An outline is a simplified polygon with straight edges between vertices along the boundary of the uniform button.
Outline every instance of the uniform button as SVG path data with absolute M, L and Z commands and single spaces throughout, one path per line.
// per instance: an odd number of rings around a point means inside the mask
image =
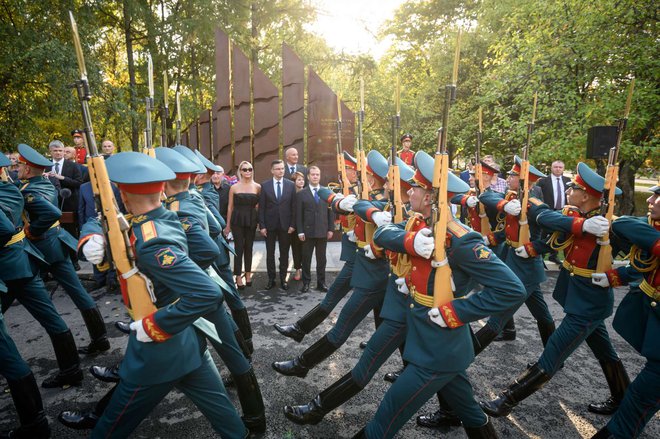
M 574 277 L 572 276 L 575 276 L 575 274 L 571 272 L 570 275 L 570 276 Z
M 575 264 L 577 262 L 575 260 L 571 260 L 572 264 Z
M 411 310 L 412 309 L 414 308 L 414 304 L 412 302 L 410 305 Z
M 579 247 L 580 246 L 576 245 L 575 244 L 574 249 L 578 249 Z
M 657 305 L 657 302 L 653 301 L 652 303 L 651 301 L 651 306 L 654 307 L 658 306 Z

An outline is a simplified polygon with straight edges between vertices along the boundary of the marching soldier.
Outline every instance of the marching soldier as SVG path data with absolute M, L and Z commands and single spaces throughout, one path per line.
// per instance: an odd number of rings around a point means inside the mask
M 53 164 L 28 145 L 20 144 L 18 148 L 20 164 L 19 175 L 21 182 L 20 190 L 25 200 L 25 210 L 28 222 L 24 228 L 25 234 L 42 253 L 50 271 L 56 280 L 64 289 L 80 311 L 87 327 L 91 340 L 88 346 L 78 349 L 80 353 L 90 355 L 106 351 L 110 348 L 104 321 L 95 302 L 82 285 L 77 275 L 70 256 L 71 251 L 75 252 L 77 247 L 76 239 L 59 226 L 61 212 L 57 207 L 57 193 L 49 181 L 43 178 L 43 170 Z M 47 383 L 51 387 L 60 387 L 68 382 L 54 382 Z
M 653 417 L 660 407 L 660 343 L 657 338 L 660 326 L 658 306 L 660 299 L 660 184 L 651 188 L 652 195 L 648 198 L 649 216 L 640 218 L 632 217 L 621 217 L 612 223 L 613 233 L 633 245 L 630 264 L 645 276 L 641 283 L 632 285 L 629 292 L 618 306 L 613 322 L 614 329 L 640 353 L 647 361 L 641 371 L 629 386 L 620 405 L 607 425 L 596 434 L 592 439 L 623 439 L 639 437 L 649 420 Z M 601 285 L 608 283 L 613 286 L 627 283 L 630 279 L 626 278 L 624 270 L 611 270 L 607 274 L 596 273 L 591 276 Z
M 390 271 L 381 316 L 383 320 L 369 341 L 359 360 L 352 370 L 330 386 L 324 390 L 306 405 L 290 406 L 284 406 L 284 415 L 292 421 L 299 424 L 318 424 L 327 413 L 341 405 L 363 389 L 382 365 L 398 347 L 400 350 L 406 335 L 406 309 L 405 296 L 397 291 L 397 286 L 411 268 L 410 263 L 406 256 L 393 252 L 388 252 Z M 409 180 L 413 177 L 414 171 L 397 158 L 400 174 L 401 183 L 400 187 L 401 197 L 404 203 L 408 202 L 407 192 L 411 187 Z M 385 210 L 382 202 L 372 202 L 373 207 L 362 213 L 357 212 L 363 220 Z
M 110 437 L 126 437 L 172 388 L 176 387 L 191 399 L 223 438 L 246 438 L 247 430 L 227 395 L 218 372 L 204 343 L 191 324 L 199 318 L 217 309 L 223 298 L 220 289 L 187 255 L 188 250 L 185 233 L 176 213 L 167 211 L 161 204 L 160 197 L 166 181 L 174 179 L 175 175 L 169 168 L 157 160 L 140 153 L 127 152 L 111 156 L 106 162 L 109 177 L 118 184 L 126 209 L 133 215 L 130 234 L 137 260 L 137 269 L 151 280 L 158 310 L 132 324 L 125 357 L 119 370 L 121 380 L 104 412 L 91 434 L 91 438 Z M 82 243 L 82 251 L 87 256 L 100 253 L 92 238 Z M 85 236 L 90 236 L 101 232 L 99 224 L 87 223 Z
M 370 311 L 382 304 L 387 281 L 388 266 L 386 260 L 382 258 L 371 259 L 367 256 L 365 248 L 371 241 L 367 242 L 366 231 L 367 226 L 360 218 L 356 216 L 355 232 L 358 247 L 354 264 L 354 272 L 359 272 L 361 276 L 352 276 L 351 285 L 354 291 L 348 301 L 342 309 L 336 323 L 330 331 L 300 355 L 292 360 L 277 362 L 272 362 L 272 368 L 282 375 L 293 376 L 304 378 L 311 368 L 323 361 L 339 348 L 348 338 L 357 325 L 363 320 Z M 371 151 L 367 158 L 368 163 L 367 170 L 373 198 L 382 197 L 383 186 L 387 177 L 389 167 L 386 159 L 376 151 Z
M 540 358 L 494 400 L 481 403 L 485 412 L 492 416 L 499 417 L 508 415 L 517 404 L 543 387 L 554 375 L 580 344 L 585 340 L 600 363 L 611 391 L 611 397 L 606 402 L 589 404 L 589 411 L 602 414 L 611 414 L 616 410 L 629 383 L 629 379 L 622 363 L 613 347 L 603 321 L 613 312 L 613 291 L 609 285 L 602 285 L 592 282 L 599 251 L 598 238 L 606 234 L 609 229 L 609 221 L 599 214 L 600 201 L 605 180 L 583 163 L 578 163 L 576 178 L 569 184 L 568 205 L 562 212 L 556 212 L 543 203 L 533 203 L 529 212 L 529 219 L 534 220 L 543 228 L 554 231 L 549 244 L 556 250 L 564 250 L 566 257 L 557 280 L 553 296 L 562 306 L 566 314 L 560 325 L 550 337 Z M 524 257 L 525 253 L 520 251 L 519 255 Z M 617 194 L 622 192 L 616 188 Z
M 341 194 L 336 194 L 327 188 L 320 188 L 319 197 L 327 202 L 339 217 L 342 230 L 341 250 L 340 259 L 344 264 L 322 301 L 292 325 L 286 325 L 274 324 L 275 329 L 283 335 L 299 342 L 310 332 L 318 326 L 326 318 L 339 302 L 351 289 L 351 281 L 357 248 L 354 230 L 355 224 L 355 215 L 352 208 L 358 199 L 353 193 L 345 197 Z M 357 180 L 357 160 L 345 151 L 343 153 L 347 178 L 351 184 L 355 184 Z
M 412 267 L 398 289 L 406 295 L 408 328 L 404 356 L 408 364 L 401 375 L 387 392 L 374 417 L 355 437 L 360 438 L 392 438 L 411 416 L 436 392 L 440 390 L 452 407 L 456 408 L 470 438 L 496 437 L 494 428 L 475 400 L 465 371 L 474 358 L 468 322 L 501 312 L 523 302 L 525 295 L 523 286 L 513 273 L 484 244 L 481 236 L 450 217 L 447 227 L 447 255 L 456 288 L 453 301 L 441 305 L 441 311 L 433 307 L 433 286 L 434 272 L 430 259 L 436 243 L 429 226 L 432 201 L 433 157 L 419 151 L 414 158 L 417 170 L 413 178 L 416 184 L 409 193 L 411 209 L 416 213 L 405 224 L 393 224 L 380 227 L 375 234 L 375 244 L 388 250 L 408 255 Z M 467 191 L 468 185 L 449 172 L 447 186 L 450 195 Z M 487 287 L 481 292 L 465 297 L 474 281 Z
M 412 143 L 413 137 L 411 134 L 407 133 L 402 135 L 400 139 L 402 146 L 402 150 L 399 151 L 398 154 L 401 160 L 407 165 L 412 166 L 415 154 L 415 152 L 411 150 Z

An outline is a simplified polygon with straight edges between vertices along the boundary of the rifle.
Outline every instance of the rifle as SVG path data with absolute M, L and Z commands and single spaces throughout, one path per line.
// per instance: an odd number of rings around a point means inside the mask
M 483 124 L 482 121 L 482 109 L 480 106 L 478 114 L 478 129 L 476 138 L 475 169 L 475 190 L 477 197 L 485 190 L 482 175 L 482 168 L 480 156 L 482 141 Z M 478 212 L 481 222 L 481 232 L 482 236 L 487 236 L 491 231 L 490 222 L 486 213 L 484 203 L 479 202 Z
M 451 269 L 448 263 L 445 245 L 447 229 L 449 218 L 449 209 L 447 195 L 447 190 L 449 167 L 449 158 L 447 152 L 447 138 L 449 111 L 451 105 L 456 101 L 456 84 L 460 51 L 460 39 L 461 33 L 459 29 L 457 38 L 451 84 L 445 85 L 445 95 L 442 122 L 442 127 L 438 132 L 438 143 L 435 154 L 433 178 L 433 199 L 431 221 L 431 227 L 435 241 L 435 248 L 432 265 L 435 269 L 433 293 L 433 307 L 436 308 L 453 300 L 453 290 L 451 276 Z
M 151 55 L 147 53 L 148 67 L 148 85 L 149 95 L 145 98 L 146 110 L 146 127 L 144 132 L 145 138 L 145 148 L 143 152 L 148 155 L 155 158 L 155 154 L 152 142 L 152 128 L 151 113 L 154 109 L 154 95 L 153 72 L 153 65 Z
M 519 244 L 523 245 L 530 242 L 530 233 L 527 215 L 529 195 L 529 151 L 531 147 L 531 138 L 534 126 L 537 104 L 537 91 L 534 96 L 532 116 L 531 121 L 527 126 L 527 141 L 526 145 L 523 149 L 520 169 L 518 195 L 521 205 L 521 211 L 519 215 Z
M 601 201 L 600 214 L 607 218 L 611 223 L 614 213 L 616 189 L 619 168 L 618 161 L 618 156 L 623 133 L 626 127 L 631 105 L 635 81 L 633 77 L 629 86 L 629 90 L 623 117 L 618 121 L 616 145 L 609 150 L 608 164 Z M 603 273 L 612 268 L 612 249 L 609 238 L 609 232 L 597 241 L 600 246 L 597 262 L 596 272 Z
M 400 86 L 399 77 L 397 74 L 396 92 L 395 97 L 396 113 L 392 118 L 392 138 L 390 154 L 390 166 L 388 176 L 391 213 L 395 223 L 399 223 L 403 221 L 403 204 L 401 199 L 400 186 L 400 171 L 396 161 L 397 153 L 396 149 L 398 140 L 398 134 L 400 130 Z
M 345 166 L 345 162 L 343 154 L 342 141 L 342 131 L 341 108 L 341 99 L 339 95 L 337 95 L 337 115 L 338 117 L 336 123 L 337 147 L 337 159 L 338 175 L 340 187 L 343 194 L 345 196 L 349 195 L 350 191 L 350 183 L 346 174 Z
M 132 314 L 134 320 L 139 320 L 155 311 L 154 298 L 147 285 L 147 278 L 141 275 L 136 276 L 137 271 L 133 252 L 128 234 L 130 227 L 128 222 L 118 209 L 105 164 L 104 158 L 99 154 L 92 125 L 89 103 L 91 96 L 83 54 L 76 23 L 71 11 L 70 19 L 76 53 L 81 78 L 74 83 L 80 103 L 85 134 L 90 154 L 87 160 L 91 185 L 97 207 L 97 211 L 101 213 L 103 230 L 109 246 L 108 260 L 112 261 L 120 274 L 125 276 L 128 302 L 127 306 Z
M 161 137 L 161 146 L 165 147 L 168 146 L 167 129 L 167 119 L 169 116 L 169 110 L 168 105 L 169 101 L 168 96 L 168 82 L 167 73 L 165 70 L 163 73 L 163 83 L 164 81 L 163 95 L 164 105 L 161 111 L 161 120 L 162 124 Z
M 175 125 L 176 123 L 176 145 L 181 145 L 181 116 L 180 95 L 178 91 L 176 93 L 176 113 L 177 115 Z

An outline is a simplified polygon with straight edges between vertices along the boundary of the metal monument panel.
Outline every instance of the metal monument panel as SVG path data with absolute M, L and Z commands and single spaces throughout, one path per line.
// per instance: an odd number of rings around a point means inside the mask
M 212 141 L 211 133 L 210 110 L 205 110 L 200 113 L 198 120 L 198 148 L 200 152 L 207 158 L 211 159 L 211 139 Z
M 271 162 L 279 158 L 279 95 L 277 87 L 271 82 L 259 68 L 253 65 L 252 70 L 253 98 L 253 113 L 254 117 L 253 126 L 253 163 L 255 171 L 254 179 L 258 182 L 265 180 L 271 176 L 270 169 Z
M 300 162 L 305 162 L 304 145 L 304 65 L 300 59 L 289 46 L 284 43 L 282 45 L 282 119 L 283 141 L 283 151 L 290 147 L 295 147 L 298 151 Z
M 250 73 L 249 60 L 241 50 L 235 46 L 232 47 L 232 73 L 233 93 L 234 135 L 234 162 L 237 166 L 242 160 L 251 161 L 251 150 L 252 146 L 251 131 Z
M 215 57 L 216 79 L 216 100 L 213 107 L 213 156 L 212 160 L 216 163 L 222 165 L 226 171 L 232 170 L 234 165 L 233 161 L 231 137 L 231 112 L 230 89 L 230 42 L 227 36 L 223 31 L 216 29 L 215 34 Z

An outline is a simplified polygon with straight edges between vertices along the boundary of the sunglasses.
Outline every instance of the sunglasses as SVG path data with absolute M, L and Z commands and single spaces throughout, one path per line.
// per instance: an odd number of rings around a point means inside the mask
M 252 172 L 253 170 L 253 168 L 242 168 L 241 171 L 244 172 Z

